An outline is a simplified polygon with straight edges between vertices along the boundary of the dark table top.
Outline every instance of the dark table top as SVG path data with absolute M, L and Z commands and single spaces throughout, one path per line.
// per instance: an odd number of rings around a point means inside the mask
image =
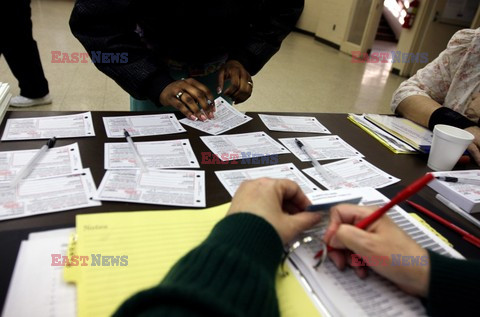
M 101 206 L 39 215 L 30 217 L 0 221 L 0 252 L 1 256 L 0 287 L 0 310 L 2 309 L 21 239 L 27 239 L 28 233 L 56 228 L 75 227 L 75 215 L 101 212 L 176 209 L 170 206 L 157 206 L 120 202 L 105 202 Z M 366 160 L 384 171 L 401 179 L 400 183 L 380 191 L 390 197 L 407 185 L 430 170 L 426 165 L 427 155 L 411 155 L 395 154 L 348 120 L 346 114 L 282 113 L 283 114 L 314 116 L 334 134 L 339 136 L 363 154 Z M 265 166 L 261 164 L 201 164 L 201 153 L 210 151 L 199 137 L 207 134 L 186 126 L 187 133 L 161 136 L 136 137 L 134 141 L 147 141 L 170 140 L 182 138 L 189 138 L 193 149 L 206 175 L 206 192 L 207 208 L 231 201 L 231 197 L 218 180 L 214 171 Z M 124 139 L 107 139 L 102 117 L 109 116 L 121 116 L 148 113 L 114 112 L 91 111 L 96 137 L 58 139 L 56 147 L 78 142 L 80 150 L 83 166 L 91 169 L 96 185 L 99 185 L 104 174 L 104 142 L 124 142 Z M 425 188 L 411 199 L 422 204 L 439 215 L 477 236 L 480 236 L 480 230 L 447 208 L 435 199 L 435 192 L 429 188 Z M 480 259 L 480 250 L 466 242 L 457 234 L 422 214 L 421 217 L 450 241 L 458 251 L 468 258 Z M 281 132 L 269 131 L 260 120 L 257 113 L 248 113 L 254 120 L 227 132 L 227 134 L 242 133 L 257 131 L 266 131 L 273 139 L 301 136 L 316 136 L 320 134 Z M 79 112 L 8 111 L 0 127 L 2 134 L 7 119 L 13 118 L 66 115 Z M 25 141 L 4 141 L 0 143 L 1 151 L 41 148 L 46 140 L 27 140 Z M 279 164 L 292 162 L 300 169 L 311 167 L 311 163 L 299 161 L 293 154 L 279 155 Z M 473 164 L 455 168 L 462 169 L 471 169 L 479 167 Z M 403 203 L 403 208 L 409 212 L 415 211 Z M 183 118 L 179 112 L 176 117 Z

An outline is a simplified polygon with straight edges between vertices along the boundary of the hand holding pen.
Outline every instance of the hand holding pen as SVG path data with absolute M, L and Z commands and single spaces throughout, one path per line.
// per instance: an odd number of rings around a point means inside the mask
M 42 146 L 38 152 L 29 160 L 27 164 L 22 167 L 11 182 L 9 187 L 15 187 L 20 181 L 28 176 L 39 161 L 48 150 L 54 146 L 56 142 L 56 139 L 57 138 L 53 137 L 48 140 L 46 144 Z
M 386 212 L 399 203 L 407 199 L 421 189 L 432 180 L 434 179 L 433 174 L 429 173 L 416 180 L 414 183 L 413 183 L 408 186 L 389 201 L 389 202 L 372 213 L 369 216 L 355 222 L 355 227 L 362 230 L 366 229 L 376 221 L 386 214 Z M 320 250 L 315 256 L 316 259 L 321 256 L 324 250 Z M 329 245 L 327 249 L 328 252 L 335 251 L 333 246 Z M 330 241 L 326 236 L 325 241 Z
M 325 234 L 325 240 L 335 249 L 327 254 L 334 264 L 341 270 L 350 265 L 360 279 L 367 276 L 369 268 L 390 280 L 408 293 L 417 296 L 426 296 L 428 291 L 430 264 L 428 252 L 419 245 L 401 229 L 388 217 L 382 217 L 375 222 L 365 230 L 357 228 L 355 224 L 368 218 L 375 211 L 374 207 L 368 207 L 352 205 L 338 205 L 331 209 L 330 223 Z M 412 256 L 417 256 L 426 264 L 414 266 L 392 265 L 391 254 L 398 254 Z M 386 261 L 386 265 L 366 266 L 359 265 L 361 257 L 382 261 Z

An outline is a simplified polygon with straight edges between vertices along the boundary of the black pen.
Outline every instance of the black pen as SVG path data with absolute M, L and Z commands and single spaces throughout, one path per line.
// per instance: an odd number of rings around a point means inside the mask
M 477 185 L 480 186 L 480 179 L 461 178 L 445 176 L 436 176 L 435 178 L 442 181 L 454 183 L 467 184 Z

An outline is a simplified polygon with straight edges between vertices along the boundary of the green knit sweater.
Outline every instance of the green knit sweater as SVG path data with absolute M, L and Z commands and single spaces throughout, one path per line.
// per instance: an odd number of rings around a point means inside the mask
M 239 213 L 225 218 L 216 225 L 205 241 L 178 261 L 158 286 L 138 293 L 121 305 L 113 316 L 278 316 L 279 312 L 275 289 L 275 273 L 281 258 L 282 250 L 281 240 L 272 226 L 260 217 L 245 213 Z M 430 290 L 426 304 L 428 312 L 432 316 L 455 315 L 464 315 L 475 312 L 477 292 L 480 288 L 480 262 L 449 259 L 430 251 L 431 267 Z

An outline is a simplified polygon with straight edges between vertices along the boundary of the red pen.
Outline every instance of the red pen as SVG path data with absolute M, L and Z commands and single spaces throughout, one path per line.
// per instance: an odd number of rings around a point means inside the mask
M 407 203 L 417 210 L 423 213 L 439 222 L 449 228 L 455 231 L 461 235 L 467 241 L 480 248 L 480 239 L 476 237 L 464 230 L 452 223 L 448 221 L 429 210 L 424 207 L 413 202 L 407 200 L 406 203 Z
M 362 229 L 366 229 L 370 225 L 381 217 L 391 208 L 397 204 L 407 199 L 412 195 L 416 193 L 427 184 L 434 178 L 433 174 L 427 173 L 413 183 L 408 186 L 403 190 L 398 193 L 395 197 L 391 199 L 389 203 L 386 204 L 367 217 L 362 220 L 355 225 L 358 228 Z M 321 256 L 324 250 L 320 250 L 315 256 L 316 259 Z M 331 251 L 336 250 L 328 245 L 327 247 L 327 251 Z

